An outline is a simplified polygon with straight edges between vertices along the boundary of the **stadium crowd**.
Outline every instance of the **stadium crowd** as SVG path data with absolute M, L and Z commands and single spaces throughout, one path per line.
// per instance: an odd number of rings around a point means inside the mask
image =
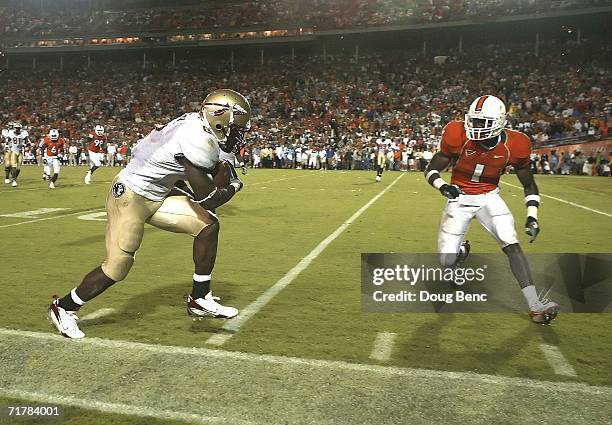
M 253 128 L 249 136 L 251 148 L 248 155 L 254 166 L 337 168 L 369 168 L 377 140 L 387 140 L 390 145 L 389 162 L 394 169 L 422 169 L 438 146 L 442 128 L 450 119 L 461 119 L 471 100 L 482 92 L 496 94 L 507 102 L 510 126 L 526 132 L 538 146 L 550 140 L 578 136 L 590 139 L 606 137 L 612 124 L 610 62 L 612 48 L 606 43 L 585 41 L 581 46 L 571 42 L 542 44 L 540 57 L 528 53 L 530 46 L 519 44 L 476 46 L 450 55 L 444 64 L 436 64 L 431 57 L 424 60 L 417 52 L 389 50 L 363 56 L 356 62 L 354 56 L 330 55 L 324 61 L 321 57 L 300 58 L 299 64 L 292 64 L 290 57 L 274 56 L 263 67 L 237 59 L 236 72 L 230 72 L 228 63 L 192 58 L 175 66 L 152 62 L 145 71 L 135 63 L 111 61 L 86 69 L 28 71 L 18 70 L 5 71 L 1 76 L 3 95 L 0 105 L 2 123 L 18 119 L 28 128 L 35 143 L 51 128 L 58 128 L 65 139 L 78 148 L 83 137 L 97 124 L 104 124 L 111 141 L 127 149 L 157 124 L 164 123 L 183 113 L 198 110 L 205 92 L 221 86 L 230 87 L 246 94 L 253 106 Z M 554 167 L 553 158 L 545 159 L 555 169 L 567 164 L 560 150 Z M 536 167 L 546 171 L 541 159 L 535 158 Z M 570 171 L 583 173 L 584 168 L 570 167 Z M 595 158 L 597 167 L 602 158 Z
M 233 2 L 223 5 L 178 6 L 155 8 L 141 8 L 117 10 L 92 10 L 81 4 L 67 3 L 68 0 L 57 0 L 52 9 L 36 7 L 27 2 L 9 2 L 9 6 L 0 8 L 0 34 L 13 37 L 67 35 L 145 31 L 158 31 L 191 29 L 242 28 L 267 25 L 305 26 L 316 29 L 335 29 L 392 24 L 412 24 L 464 19 L 484 19 L 493 16 L 539 13 L 562 9 L 607 5 L 612 5 L 612 0 L 381 0 L 302 0 L 298 2 L 290 0 L 268 0 Z

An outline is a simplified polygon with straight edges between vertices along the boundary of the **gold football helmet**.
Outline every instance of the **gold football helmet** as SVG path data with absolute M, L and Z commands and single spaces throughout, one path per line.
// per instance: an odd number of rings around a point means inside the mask
M 201 117 L 207 121 L 218 139 L 220 148 L 226 152 L 231 152 L 241 147 L 244 143 L 244 133 L 250 129 L 251 108 L 249 102 L 242 94 L 230 89 L 219 89 L 212 92 L 204 99 L 200 113 Z

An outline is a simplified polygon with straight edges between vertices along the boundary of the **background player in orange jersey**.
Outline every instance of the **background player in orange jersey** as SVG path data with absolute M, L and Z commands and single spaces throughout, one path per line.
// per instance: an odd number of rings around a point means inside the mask
M 107 138 L 104 127 L 101 125 L 96 125 L 94 129 L 94 133 L 90 133 L 86 138 L 90 167 L 84 179 L 85 184 L 91 184 L 92 176 L 96 169 L 98 169 L 102 164 L 102 159 L 106 151 Z
M 55 190 L 55 183 L 58 178 L 60 170 L 60 162 L 57 156 L 64 151 L 65 147 L 64 139 L 59 137 L 59 131 L 56 129 L 51 129 L 43 141 L 43 146 L 45 150 L 46 157 L 45 174 L 51 175 L 49 187 Z
M 506 108 L 503 102 L 495 96 L 487 95 L 479 97 L 472 102 L 464 121 L 453 121 L 447 124 L 443 130 L 440 150 L 433 158 L 425 173 L 429 183 L 448 198 L 439 229 L 438 250 L 442 266 L 459 266 L 469 254 L 470 245 L 464 238 L 472 219 L 476 218 L 485 229 L 494 237 L 508 257 L 511 269 L 520 286 L 529 306 L 529 315 L 535 323 L 548 323 L 555 318 L 558 312 L 558 304 L 537 295 L 527 260 L 518 242 L 512 214 L 499 194 L 498 182 L 506 166 L 513 166 L 524 189 L 527 212 L 525 230 L 534 242 L 540 230 L 537 215 L 540 199 L 538 189 L 529 166 L 531 149 L 530 139 L 523 133 L 506 128 Z M 440 171 L 445 169 L 455 160 L 450 185 L 441 178 Z

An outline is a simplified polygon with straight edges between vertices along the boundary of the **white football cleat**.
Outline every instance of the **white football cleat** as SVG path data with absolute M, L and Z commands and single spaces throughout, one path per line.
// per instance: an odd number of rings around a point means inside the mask
M 11 180 L 8 178 L 7 177 L 4 181 L 5 184 L 7 184 L 11 183 Z
M 85 177 L 84 179 L 84 183 L 87 184 L 91 184 L 91 174 L 92 173 L 88 172 Z
M 555 319 L 558 314 L 559 310 L 559 306 L 558 304 L 547 299 L 542 299 L 535 304 L 530 307 L 529 315 L 531 319 L 534 323 L 543 324 L 548 324 Z
M 227 319 L 235 317 L 238 313 L 237 309 L 233 307 L 223 306 L 216 301 L 221 298 L 212 296 L 212 292 L 210 292 L 203 298 L 193 299 L 191 295 L 188 296 L 187 301 L 187 311 L 190 316 L 197 316 L 199 317 L 208 316 L 220 318 L 227 318 Z
M 55 189 L 55 187 L 54 182 L 50 182 L 49 187 L 51 189 Z
M 11 185 L 13 186 L 11 187 L 17 187 L 18 185 L 16 181 L 17 180 L 13 180 Z
M 49 308 L 48 313 L 48 317 L 51 322 L 64 337 L 77 339 L 84 338 L 85 334 L 80 330 L 77 324 L 78 318 L 75 312 L 67 311 L 59 306 L 59 299 L 55 297 Z

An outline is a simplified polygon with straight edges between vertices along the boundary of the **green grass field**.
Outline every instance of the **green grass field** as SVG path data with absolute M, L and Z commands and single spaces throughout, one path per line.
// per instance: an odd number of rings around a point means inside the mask
M 45 318 L 52 294 L 63 295 L 104 259 L 104 218 L 101 214 L 109 184 L 117 169 L 100 168 L 90 186 L 82 184 L 85 168 L 63 168 L 57 189 L 51 190 L 40 180 L 41 168 L 24 166 L 18 188 L 0 186 L 0 238 L 4 247 L 1 263 L 2 288 L 0 318 L 0 405 L 55 403 L 66 406 L 62 423 L 78 424 L 237 423 L 271 424 L 524 423 L 612 423 L 612 317 L 608 314 L 561 314 L 551 327 L 532 324 L 526 314 L 377 314 L 360 312 L 360 252 L 435 252 L 439 219 L 445 200 L 425 183 L 421 173 L 385 173 L 382 183 L 375 183 L 373 172 L 254 170 L 244 177 L 245 189 L 220 210 L 221 230 L 219 254 L 213 276 L 213 289 L 223 302 L 245 310 L 343 223 L 389 185 L 395 183 L 341 233 L 289 283 L 234 331 L 221 328 L 226 323 L 212 318 L 193 322 L 185 313 L 183 296 L 191 290 L 191 238 L 147 227 L 142 247 L 129 277 L 80 310 L 81 318 L 105 308 L 107 314 L 81 322 L 87 338 L 77 342 L 57 337 Z M 539 191 L 561 200 L 544 198 L 540 214 L 542 232 L 534 245 L 519 231 L 525 253 L 610 252 L 612 180 L 603 178 L 538 176 Z M 515 176 L 505 176 L 502 194 L 521 227 L 525 213 L 522 191 Z M 495 242 L 475 222 L 468 233 L 474 252 L 499 252 Z M 555 345 L 576 376 L 556 373 L 540 346 Z M 370 356 L 380 333 L 396 334 L 387 360 L 374 360 Z M 43 208 L 56 209 L 31 216 L 6 216 Z

